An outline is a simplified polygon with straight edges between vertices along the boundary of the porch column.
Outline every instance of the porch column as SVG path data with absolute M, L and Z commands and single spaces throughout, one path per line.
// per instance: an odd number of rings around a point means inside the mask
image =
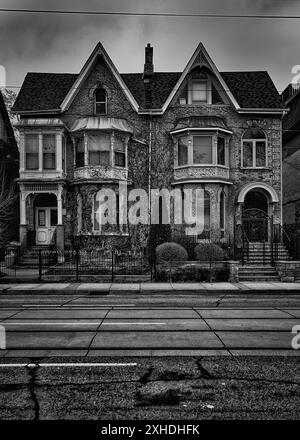
M 25 225 L 27 224 L 26 213 L 26 200 L 27 194 L 25 193 L 21 190 L 20 195 L 20 223 L 21 225 Z
M 26 199 L 27 195 L 21 188 L 20 195 L 20 217 L 19 234 L 19 238 L 21 250 L 25 249 L 27 246 L 27 238 L 28 228 L 26 214 Z
M 57 199 L 57 223 L 58 225 L 62 225 L 63 224 L 62 215 L 62 193 L 63 189 L 61 185 L 59 185 L 59 187 L 58 191 L 56 195 Z
M 57 194 L 57 216 L 56 237 L 56 245 L 58 250 L 63 251 L 64 249 L 64 228 L 62 216 L 62 187 L 60 184 Z M 64 257 L 65 256 L 61 255 L 59 257 L 59 262 L 63 262 Z

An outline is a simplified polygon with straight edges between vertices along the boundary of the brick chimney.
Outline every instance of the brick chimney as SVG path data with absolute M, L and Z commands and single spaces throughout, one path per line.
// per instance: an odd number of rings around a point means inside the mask
M 153 56 L 153 48 L 149 42 L 145 48 L 145 61 L 144 68 L 143 77 L 144 83 L 146 79 L 150 80 L 152 78 L 153 78 L 154 73 Z

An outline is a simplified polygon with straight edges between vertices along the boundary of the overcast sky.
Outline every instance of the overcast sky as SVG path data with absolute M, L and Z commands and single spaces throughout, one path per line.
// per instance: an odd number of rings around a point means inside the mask
M 20 86 L 28 71 L 43 72 L 78 72 L 98 41 L 101 41 L 120 72 L 139 72 L 143 69 L 144 55 L 144 47 L 149 41 L 154 47 L 155 71 L 182 71 L 199 42 L 202 41 L 220 71 L 251 70 L 268 70 L 279 91 L 283 90 L 292 79 L 291 69 L 293 65 L 300 65 L 300 20 L 254 20 L 191 18 L 143 17 L 29 14 L 0 12 L 0 64 L 5 66 L 7 73 L 7 86 Z M 300 0 L 92 0 L 0 0 L 0 8 L 20 8 L 119 11 L 189 13 L 264 14 L 300 15 Z

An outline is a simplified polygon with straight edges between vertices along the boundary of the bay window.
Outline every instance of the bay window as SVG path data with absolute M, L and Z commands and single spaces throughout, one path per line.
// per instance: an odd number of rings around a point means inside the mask
M 75 159 L 76 167 L 80 167 L 84 166 L 84 141 L 83 137 L 79 137 L 75 139 L 75 146 L 76 154 Z
M 110 166 L 110 135 L 104 133 L 97 135 L 88 135 L 88 161 L 89 165 L 95 166 L 99 165 L 106 166 Z
M 188 163 L 188 137 L 187 136 L 179 138 L 178 143 L 178 165 L 180 166 L 189 164 Z
M 175 163 L 175 167 L 191 166 L 217 166 L 215 165 L 224 166 L 228 166 L 228 148 L 227 141 L 225 136 L 216 135 L 196 134 L 197 135 L 181 136 L 177 138 L 177 160 Z
M 245 131 L 242 140 L 242 168 L 261 168 L 267 166 L 267 143 L 265 133 L 259 129 L 253 128 Z
M 126 155 L 125 144 L 125 140 L 117 136 L 115 136 L 114 141 L 114 165 L 120 167 L 126 167 Z
M 81 137 L 76 137 L 74 141 L 75 143 L 76 159 L 75 164 L 77 168 L 88 166 L 94 166 L 115 167 L 126 168 L 127 164 L 126 156 L 127 152 L 127 146 L 128 136 L 111 131 L 111 132 L 97 132 L 81 134 Z
M 220 165 L 225 165 L 225 139 L 222 137 L 218 137 L 217 144 L 217 164 Z
M 46 170 L 55 170 L 56 168 L 56 135 L 52 134 L 44 134 L 43 137 L 43 169 Z
M 212 164 L 212 137 L 210 136 L 193 136 L 193 163 L 196 164 Z
M 38 170 L 39 168 L 39 135 L 35 134 L 29 134 L 25 136 L 25 166 L 27 170 Z

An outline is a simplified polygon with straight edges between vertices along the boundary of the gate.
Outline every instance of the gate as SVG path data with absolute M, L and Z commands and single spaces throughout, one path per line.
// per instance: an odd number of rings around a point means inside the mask
M 268 242 L 269 217 L 265 211 L 259 209 L 254 208 L 248 209 L 243 211 L 242 222 L 244 231 L 247 238 L 249 242 Z

